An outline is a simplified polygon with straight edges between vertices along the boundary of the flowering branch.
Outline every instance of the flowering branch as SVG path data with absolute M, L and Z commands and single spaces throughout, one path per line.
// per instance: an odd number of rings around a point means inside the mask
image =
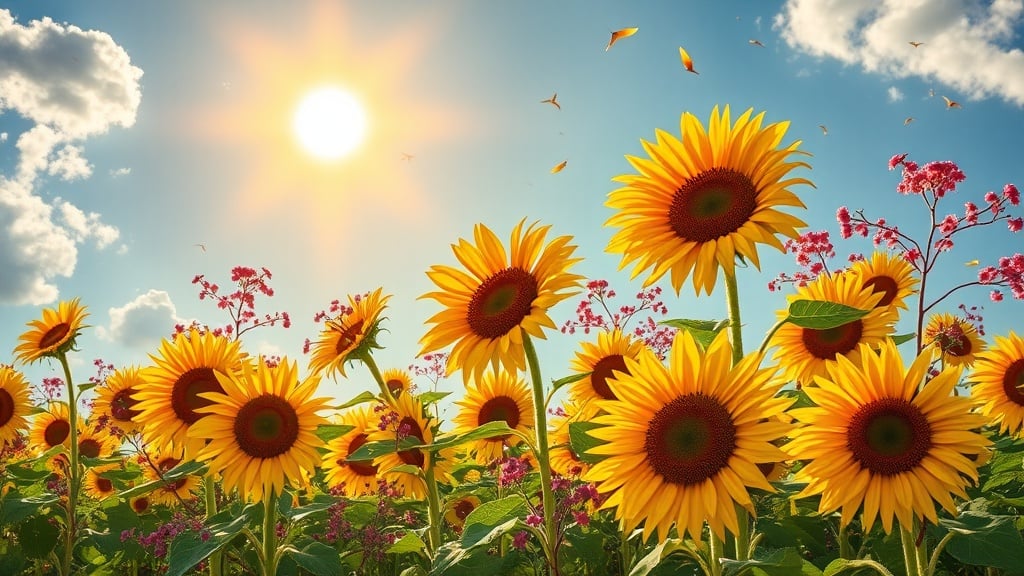
M 255 298 L 258 293 L 271 298 L 275 293 L 268 283 L 273 274 L 264 266 L 258 271 L 251 267 L 237 266 L 231 270 L 231 281 L 237 283 L 237 289 L 229 295 L 220 294 L 220 285 L 209 281 L 201 274 L 194 277 L 191 283 L 200 285 L 199 299 L 204 300 L 208 298 L 216 301 L 219 309 L 227 310 L 232 321 L 224 326 L 212 329 L 213 335 L 224 335 L 238 339 L 246 332 L 262 326 L 273 326 L 280 322 L 285 329 L 292 325 L 288 312 L 276 312 L 272 314 L 266 314 L 261 318 L 255 313 Z M 198 329 L 202 332 L 211 331 L 209 327 L 194 321 L 190 325 L 176 324 L 174 329 L 176 334 L 185 332 L 193 328 Z

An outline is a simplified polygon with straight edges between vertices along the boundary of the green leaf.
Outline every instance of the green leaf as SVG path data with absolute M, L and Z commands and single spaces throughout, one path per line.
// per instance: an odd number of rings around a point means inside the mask
M 913 340 L 916 338 L 916 333 L 908 333 L 906 334 L 894 335 L 890 337 L 893 342 L 897 346 Z
M 167 484 L 191 475 L 199 476 L 205 473 L 208 464 L 191 460 L 182 463 L 163 473 L 163 478 L 141 484 L 119 493 L 120 498 L 125 499 L 134 497 L 148 493 Z
M 336 424 L 320 424 L 315 431 L 315 433 L 323 442 L 327 443 L 334 439 L 342 436 L 354 429 L 354 426 L 350 425 Z
M 671 554 L 684 548 L 682 542 L 678 539 L 667 539 L 661 542 L 635 564 L 629 573 L 629 576 L 645 576 L 657 567 L 663 559 Z
M 1024 541 L 1015 527 L 1013 516 L 996 516 L 982 512 L 969 511 L 960 513 L 956 519 L 940 518 L 939 525 L 957 534 L 948 543 L 945 550 L 960 562 L 978 566 L 988 566 L 1012 572 L 1019 572 L 1024 563 Z
M 412 531 L 407 531 L 403 537 L 394 543 L 391 547 L 385 551 L 389 554 L 399 554 L 411 552 L 422 553 L 426 548 L 426 544 Z
M 728 319 L 718 321 L 708 320 L 680 319 L 660 320 L 660 324 L 686 331 L 690 333 L 696 341 L 706 348 L 711 344 L 718 333 L 729 325 Z
M 426 445 L 419 445 L 418 448 L 435 452 L 444 449 L 452 448 L 473 441 L 510 435 L 514 430 L 508 426 L 504 420 L 499 420 L 486 423 L 472 430 L 459 434 L 451 434 L 438 437 L 432 444 Z
M 514 527 L 520 516 L 524 515 L 527 510 L 527 503 L 520 495 L 513 495 L 496 500 L 485 502 L 473 510 L 466 518 L 460 543 L 463 548 L 468 549 L 488 543 Z
M 292 508 L 286 513 L 282 513 L 282 516 L 294 522 L 296 522 L 312 514 L 325 511 L 331 507 L 336 501 L 333 497 L 322 495 L 317 495 L 312 502 L 297 508 Z
M 588 453 L 588 450 L 597 446 L 604 444 L 604 442 L 586 433 L 591 430 L 602 427 L 602 425 L 591 422 L 582 421 L 569 423 L 570 447 L 573 453 L 582 461 L 589 464 L 594 464 L 602 460 L 606 457 Z
M 794 300 L 789 307 L 787 320 L 800 327 L 821 330 L 826 330 L 839 327 L 864 317 L 868 314 L 871 310 L 862 310 L 834 302 L 810 300 Z
M 84 392 L 93 389 L 100 383 L 96 382 L 87 382 L 89 383 L 84 383 L 77 386 L 80 392 Z
M 893 576 L 891 572 L 883 565 L 873 560 L 865 559 L 852 560 L 837 558 L 828 564 L 823 572 L 823 576 L 835 576 L 843 572 L 848 576 L 865 576 L 868 572 L 873 571 L 882 576 Z
M 371 460 L 377 457 L 402 451 L 413 449 L 419 447 L 419 439 L 414 436 L 408 436 L 400 441 L 397 446 L 395 440 L 385 440 L 365 443 L 347 457 L 346 460 L 351 461 L 362 461 Z
M 343 566 L 337 550 L 320 542 L 312 542 L 300 551 L 293 548 L 288 551 L 288 555 L 292 558 L 299 567 L 313 574 L 342 574 Z
M 230 543 L 249 524 L 254 520 L 254 515 L 258 511 L 262 517 L 262 503 L 248 505 L 240 515 L 227 522 L 221 522 L 205 526 L 198 532 L 190 531 L 179 534 L 171 543 L 167 558 L 168 564 L 167 576 L 182 576 L 214 552 Z
M 742 561 L 722 559 L 722 576 L 739 576 L 746 573 L 756 576 L 808 576 L 803 560 L 796 548 L 784 548 L 773 552 L 761 560 L 748 560 Z M 814 565 L 810 565 L 809 570 Z
M 389 474 L 396 473 L 403 473 L 415 475 L 419 475 L 422 473 L 422 469 L 418 466 L 411 464 L 400 464 L 402 465 L 395 466 L 386 470 L 382 470 L 381 473 L 385 473 Z
M 11 498 L 10 495 L 2 501 L 2 506 L 0 506 L 0 523 L 7 525 L 12 525 L 21 522 L 31 516 L 35 515 L 48 506 L 59 503 L 58 497 L 49 493 L 39 495 L 21 498 Z
M 334 408 L 337 410 L 342 410 L 367 402 L 379 401 L 376 395 L 368 391 L 364 391 L 350 400 Z
M 39 482 L 51 475 L 52 471 L 47 469 L 37 470 L 30 466 L 26 466 L 20 463 L 8 465 L 5 470 L 6 474 L 13 479 L 29 484 Z
M 589 376 L 593 372 L 586 372 L 568 376 L 552 381 L 553 390 L 557 390 L 563 386 L 576 382 L 585 378 Z
M 425 406 L 435 403 L 441 400 L 451 394 L 451 392 L 430 391 L 420 394 L 417 396 L 421 403 Z
M 35 516 L 22 523 L 18 529 L 18 539 L 21 551 L 27 558 L 45 558 L 55 547 L 60 535 L 60 528 L 48 518 L 44 516 Z

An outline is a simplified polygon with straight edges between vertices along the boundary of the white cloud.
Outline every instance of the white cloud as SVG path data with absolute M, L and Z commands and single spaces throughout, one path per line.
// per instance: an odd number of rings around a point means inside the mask
M 0 303 L 40 305 L 54 301 L 59 295 L 53 280 L 73 274 L 77 261 L 77 244 L 92 239 L 100 249 L 113 244 L 120 235 L 115 227 L 101 223 L 99 214 L 85 212 L 66 201 L 45 201 L 35 190 L 37 176 L 44 174 L 66 180 L 90 177 L 92 170 L 81 143 L 87 137 L 105 133 L 111 126 L 133 126 L 141 96 L 139 81 L 143 70 L 131 65 L 128 54 L 105 32 L 85 30 L 45 18 L 23 25 L 15 21 L 9 9 L 0 10 L 0 114 L 13 112 L 35 123 L 17 137 L 16 146 L 19 154 L 15 176 L 8 178 L 0 176 L 0 284 Z
M 8 139 L 8 133 L 6 132 L 0 132 L 0 143 L 6 142 Z
M 887 91 L 887 94 L 890 102 L 898 102 L 904 100 L 904 94 L 898 87 L 894 86 L 890 86 Z
M 131 172 L 131 167 L 120 167 L 122 168 L 112 169 L 109 172 L 110 176 L 115 178 L 129 175 Z
M 172 334 L 175 324 L 180 323 L 188 324 L 189 322 L 177 316 L 176 308 L 167 292 L 159 290 L 151 289 L 123 306 L 108 309 L 110 320 L 109 327 L 97 326 L 96 333 L 99 338 L 137 348 L 152 349 L 157 347 L 162 339 Z
M 814 56 L 834 58 L 846 64 L 861 66 L 865 71 L 898 78 L 915 77 L 941 82 L 949 88 L 975 99 L 995 96 L 1024 107 L 1024 50 L 1010 46 L 1016 28 L 1024 21 L 1024 0 L 994 0 L 990 3 L 980 3 L 968 0 L 788 0 L 780 13 L 776 15 L 773 26 L 790 46 Z M 910 45 L 911 41 L 924 43 L 916 48 Z

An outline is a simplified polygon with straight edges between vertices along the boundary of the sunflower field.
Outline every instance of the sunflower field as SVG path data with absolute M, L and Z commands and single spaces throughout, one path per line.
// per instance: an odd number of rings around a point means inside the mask
M 290 324 L 288 314 L 257 314 L 256 298 L 273 296 L 270 270 L 240 267 L 231 271 L 232 293 L 200 274 L 192 283 L 231 320 L 226 326 L 178 325 L 142 365 L 115 366 L 98 360 L 89 379 L 70 373 L 80 334 L 90 329 L 88 303 L 73 298 L 28 319 L 9 363 L 0 368 L 0 575 L 479 575 L 900 576 L 1024 573 L 1024 441 L 1024 338 L 1012 332 L 986 338 L 979 309 L 962 305 L 955 313 L 937 311 L 953 292 L 981 287 L 994 299 L 1024 299 L 1024 255 L 1016 253 L 978 271 L 978 279 L 937 294 L 927 283 L 959 234 L 996 223 L 1018 233 L 1020 194 L 1012 183 L 944 219 L 938 207 L 965 177 L 954 162 L 915 163 L 904 154 L 892 157 L 888 168 L 903 173 L 896 192 L 923 200 L 926 238 L 914 238 L 892 223 L 838 207 L 839 236 L 872 238 L 875 250 L 836 267 L 830 233 L 806 230 L 799 193 L 814 184 L 794 172 L 811 167 L 799 142 L 785 143 L 788 122 L 767 123 L 764 113 L 714 108 L 707 123 L 684 112 L 678 136 L 660 129 L 605 201 L 613 234 L 607 248 L 644 285 L 633 303 L 618 305 L 612 283 L 572 272 L 582 257 L 572 239 L 539 222 L 520 221 L 505 238 L 482 223 L 452 246 L 457 265 L 435 265 L 425 272 L 436 288 L 420 297 L 437 306 L 419 337 L 419 365 L 381 370 L 374 356 L 389 340 L 386 288 L 348 296 L 317 315 L 320 331 L 295 358 L 249 355 L 245 335 L 253 329 Z M 740 274 L 757 278 L 760 246 L 794 254 L 799 269 L 766 282 L 780 297 L 776 324 L 765 334 L 744 333 L 738 287 Z M 702 298 L 725 297 L 727 318 L 673 318 L 654 284 L 665 277 L 677 293 L 690 287 Z M 370 374 L 377 386 L 341 403 L 320 394 L 322 379 L 347 379 L 354 370 Z M 552 335 L 580 339 L 569 367 L 541 367 L 536 346 Z M 446 396 L 414 381 L 462 378 L 456 417 L 443 421 L 437 408 Z M 59 366 L 64 377 L 31 384 L 21 370 L 40 361 Z M 574 301 L 577 318 L 556 322 L 555 306 Z M 917 326 L 911 333 L 896 333 L 901 318 Z

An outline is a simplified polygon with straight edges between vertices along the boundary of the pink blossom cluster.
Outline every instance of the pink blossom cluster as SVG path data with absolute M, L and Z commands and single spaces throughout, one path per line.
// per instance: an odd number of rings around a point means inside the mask
M 200 285 L 199 299 L 204 301 L 208 298 L 216 301 L 218 308 L 228 311 L 231 322 L 223 326 L 212 328 L 195 321 L 188 325 L 176 323 L 173 333 L 180 334 L 192 329 L 198 330 L 202 333 L 211 332 L 215 335 L 238 338 L 247 331 L 262 326 L 273 326 L 280 322 L 285 329 L 291 327 L 291 320 L 288 312 L 277 312 L 259 317 L 255 310 L 255 298 L 258 293 L 271 298 L 275 293 L 268 283 L 273 276 L 265 266 L 258 271 L 252 267 L 236 266 L 231 270 L 230 279 L 237 284 L 237 289 L 229 295 L 220 294 L 220 286 L 208 280 L 201 274 L 194 277 L 191 283 Z
M 512 457 L 502 459 L 498 466 L 498 482 L 501 487 L 517 486 L 522 480 L 531 467 L 528 461 L 525 457 Z
M 979 306 L 976 305 L 968 307 L 965 304 L 961 303 L 958 307 L 964 320 L 972 324 L 975 328 L 980 336 L 985 336 L 985 333 L 983 321 Z
M 415 376 L 427 378 L 436 386 L 439 381 L 446 377 L 446 368 L 448 356 L 447 352 L 436 352 L 426 354 L 420 358 L 423 364 L 413 363 L 408 366 L 408 370 Z
M 1017 253 L 1012 256 L 1005 256 L 1000 258 L 997 266 L 987 266 L 978 271 L 978 284 L 1004 286 L 1009 288 L 1014 299 L 1024 299 L 1024 254 Z M 990 299 L 996 302 L 1003 301 L 1003 293 L 999 290 L 991 290 Z
M 801 269 L 791 274 L 784 272 L 768 283 L 768 289 L 772 292 L 779 290 L 783 284 L 793 284 L 797 286 L 804 286 L 818 276 L 829 271 L 827 261 L 836 255 L 828 230 L 820 231 L 809 231 L 801 235 L 796 239 L 789 239 L 784 244 L 784 248 L 787 253 L 795 255 L 796 262 Z M 859 255 L 851 256 L 851 261 L 863 257 Z
M 907 154 L 903 153 L 892 157 L 889 161 L 889 169 L 893 170 L 899 165 L 903 166 L 903 179 L 897 186 L 897 191 L 902 194 L 925 194 L 930 192 L 936 199 L 941 198 L 948 193 L 955 191 L 956 185 L 965 180 L 965 175 L 957 165 L 950 161 L 944 161 L 930 162 L 920 167 L 914 162 L 906 160 Z
M 658 324 L 653 315 L 665 316 L 668 312 L 667 306 L 660 300 L 662 289 L 656 286 L 638 292 L 635 296 L 638 304 L 619 306 L 615 313 L 610 309 L 608 301 L 616 296 L 615 290 L 610 289 L 607 280 L 592 280 L 587 283 L 587 296 L 576 306 L 577 319 L 565 321 L 560 329 L 563 334 L 575 334 L 577 329 L 582 329 L 584 334 L 589 334 L 592 329 L 610 330 L 615 329 L 625 331 L 630 321 L 641 312 L 650 311 L 647 317 L 638 321 L 638 326 L 632 330 L 633 335 L 642 341 L 663 359 L 677 330 L 673 328 Z M 595 303 L 599 306 L 600 310 L 595 312 Z
M 209 533 L 203 529 L 203 524 L 200 519 L 187 516 L 177 510 L 169 521 L 161 525 L 153 532 L 146 534 L 136 534 L 135 529 L 131 529 L 127 534 L 122 533 L 121 537 L 122 541 L 133 538 L 137 539 L 138 543 L 145 548 L 149 549 L 156 558 L 165 558 L 170 544 L 179 534 L 188 531 L 202 531 L 201 537 L 205 540 L 209 538 Z

